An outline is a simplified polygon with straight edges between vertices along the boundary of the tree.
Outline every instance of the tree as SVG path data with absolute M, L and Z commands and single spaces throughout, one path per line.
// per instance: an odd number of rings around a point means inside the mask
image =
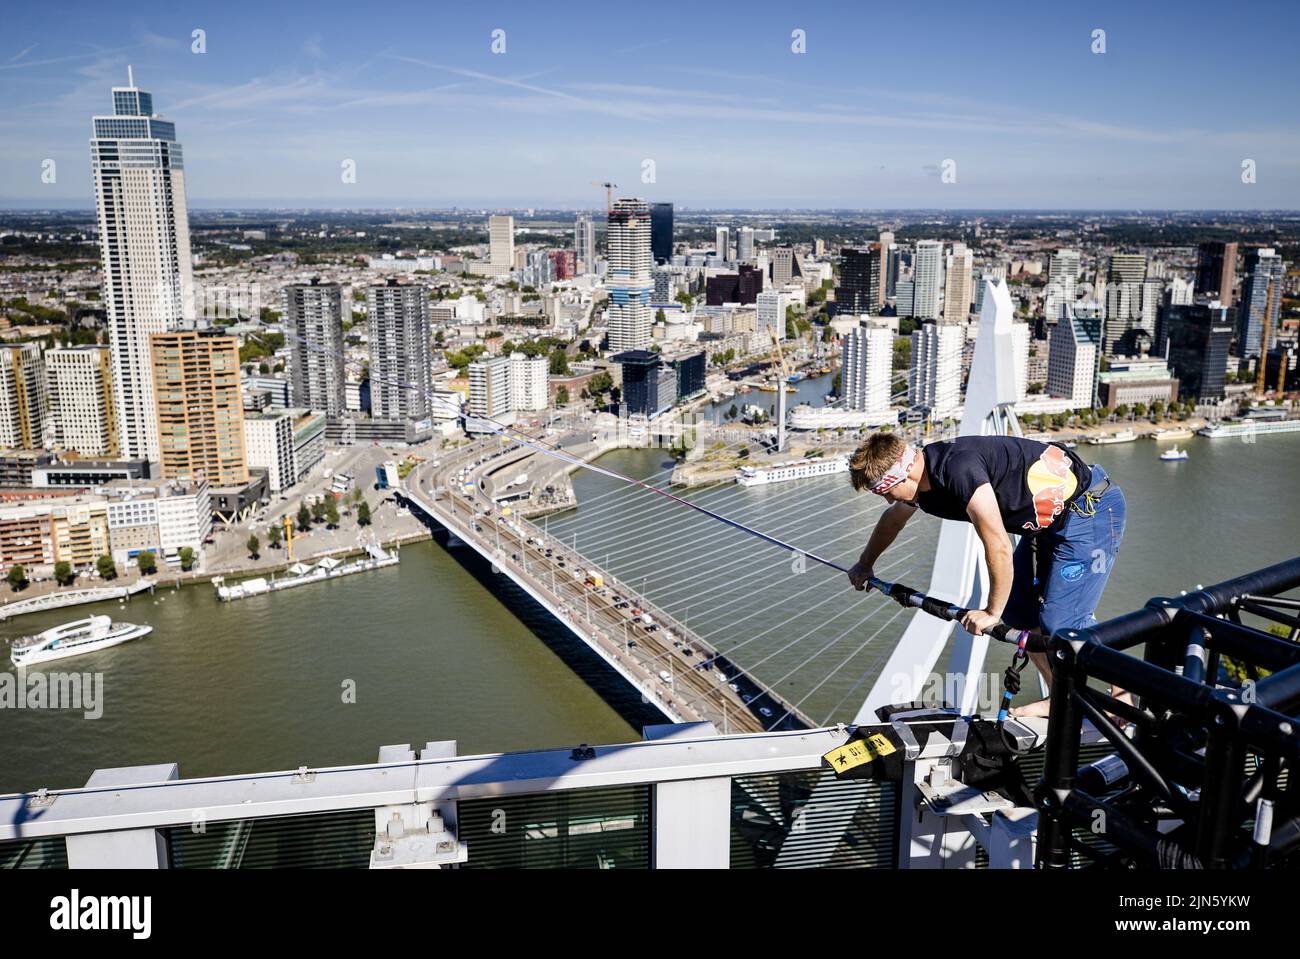
M 340 516 L 337 501 L 331 496 L 326 498 L 325 503 L 325 519 L 329 528 L 337 528 L 340 521 Z
M 359 526 L 367 526 L 371 524 L 371 510 L 367 501 L 363 497 L 357 507 L 357 521 Z
M 304 502 L 300 504 L 296 519 L 296 525 L 298 533 L 304 533 L 310 530 L 312 519 L 311 513 Z
M 725 416 L 729 419 L 735 419 L 738 414 L 738 410 L 737 405 L 733 403 L 729 408 Z
M 663 308 L 659 308 L 656 312 L 656 322 L 661 323 L 666 322 L 666 316 Z
M 115 563 L 110 555 L 106 554 L 100 556 L 96 562 L 97 571 L 101 578 L 105 580 L 111 580 L 116 578 L 117 573 Z
M 550 354 L 549 363 L 549 374 L 560 376 L 569 375 L 571 371 L 568 362 L 568 357 L 566 351 L 562 348 L 557 348 Z
M 66 586 L 71 584 L 74 580 L 75 576 L 70 562 L 62 560 L 55 564 L 54 571 L 54 575 L 57 582 L 61 585 Z
M 315 502 L 311 508 L 311 515 L 313 522 L 319 523 L 326 520 L 326 506 L 323 498 Z
M 556 406 L 563 406 L 569 403 L 570 399 L 569 393 L 566 387 L 562 386 L 557 390 L 556 397 Z
M 272 524 L 268 529 L 267 533 L 269 546 L 274 549 L 278 549 L 280 545 L 282 536 L 281 529 L 279 524 Z
M 182 571 L 188 572 L 192 570 L 195 558 L 195 554 L 192 547 L 186 546 L 181 549 L 179 555 Z
M 136 560 L 139 571 L 143 576 L 151 575 L 156 572 L 157 567 L 155 557 L 152 551 L 145 550 L 137 554 Z
M 12 590 L 16 592 L 25 588 L 28 584 L 28 579 L 24 568 L 21 564 L 16 564 L 10 568 L 7 578 Z
M 256 534 L 250 534 L 249 538 L 246 545 L 251 558 L 255 560 L 259 558 L 260 541 Z

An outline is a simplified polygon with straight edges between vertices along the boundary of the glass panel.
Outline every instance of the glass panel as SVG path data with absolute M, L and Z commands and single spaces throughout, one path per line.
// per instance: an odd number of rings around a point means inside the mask
M 831 770 L 813 770 L 771 775 L 742 776 L 732 779 L 731 868 L 894 868 L 897 856 L 899 784 L 864 780 L 837 780 Z
M 271 868 L 367 868 L 375 837 L 374 811 L 368 808 L 312 815 L 207 823 L 203 832 L 195 832 L 191 826 L 167 828 L 170 865 L 175 868 L 242 869 Z
M 60 836 L 35 839 L 25 839 L 0 842 L 0 869 L 67 869 L 66 841 Z
M 468 861 L 462 868 L 650 868 L 650 787 L 640 785 L 467 801 L 459 803 L 459 838 L 468 845 Z

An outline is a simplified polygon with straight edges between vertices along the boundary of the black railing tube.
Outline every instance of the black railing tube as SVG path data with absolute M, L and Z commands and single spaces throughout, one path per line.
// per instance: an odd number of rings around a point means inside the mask
M 1051 665 L 1051 701 L 1043 778 L 1035 794 L 1040 814 L 1038 833 L 1037 866 L 1046 869 L 1067 869 L 1070 865 L 1070 830 L 1063 807 L 1075 785 L 1078 766 L 1083 713 L 1075 693 L 1076 686 L 1084 682 L 1076 673 L 1076 657 L 1079 640 L 1070 640 L 1073 630 L 1049 639 L 1048 655 Z

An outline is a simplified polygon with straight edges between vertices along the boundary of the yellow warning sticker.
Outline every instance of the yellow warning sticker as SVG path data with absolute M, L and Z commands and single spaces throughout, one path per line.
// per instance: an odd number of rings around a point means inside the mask
M 848 770 L 895 752 L 896 748 L 883 734 L 873 733 L 864 739 L 852 741 L 824 755 L 823 758 L 836 772 Z

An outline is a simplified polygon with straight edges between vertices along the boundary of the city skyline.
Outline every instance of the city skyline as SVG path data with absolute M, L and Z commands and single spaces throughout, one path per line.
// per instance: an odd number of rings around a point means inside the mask
M 861 72 L 862 11 L 807 13 L 763 5 L 743 24 L 708 10 L 656 19 L 580 5 L 565 19 L 529 10 L 437 14 L 398 4 L 414 35 L 436 28 L 435 44 L 396 39 L 385 22 L 292 8 L 274 13 L 238 6 L 123 21 L 89 4 L 51 28 L 37 13 L 15 9 L 0 57 L 0 89 L 8 106 L 0 122 L 0 206 L 10 208 L 89 207 L 84 118 L 101 110 L 103 89 L 124 84 L 128 63 L 162 115 L 185 128 L 192 207 L 435 208 L 599 208 L 594 180 L 619 182 L 621 193 L 695 209 L 1282 209 L 1300 195 L 1299 135 L 1288 125 L 1287 26 L 1298 14 L 1282 5 L 1260 4 L 1256 14 L 1231 18 L 1209 34 L 1189 8 L 1176 19 L 1116 6 L 1091 7 L 1086 16 L 1043 10 L 1024 21 L 995 23 L 955 7 L 924 21 L 902 10 L 871 13 L 872 70 Z M 1233 66 L 1247 48 L 1253 72 L 1244 81 Z M 1242 183 L 1244 161 L 1254 160 L 1256 183 Z M 355 182 L 343 183 L 341 164 L 354 161 Z M 45 160 L 55 161 L 55 182 L 42 182 Z M 1105 29 L 1105 53 L 1094 53 L 1097 29 Z

